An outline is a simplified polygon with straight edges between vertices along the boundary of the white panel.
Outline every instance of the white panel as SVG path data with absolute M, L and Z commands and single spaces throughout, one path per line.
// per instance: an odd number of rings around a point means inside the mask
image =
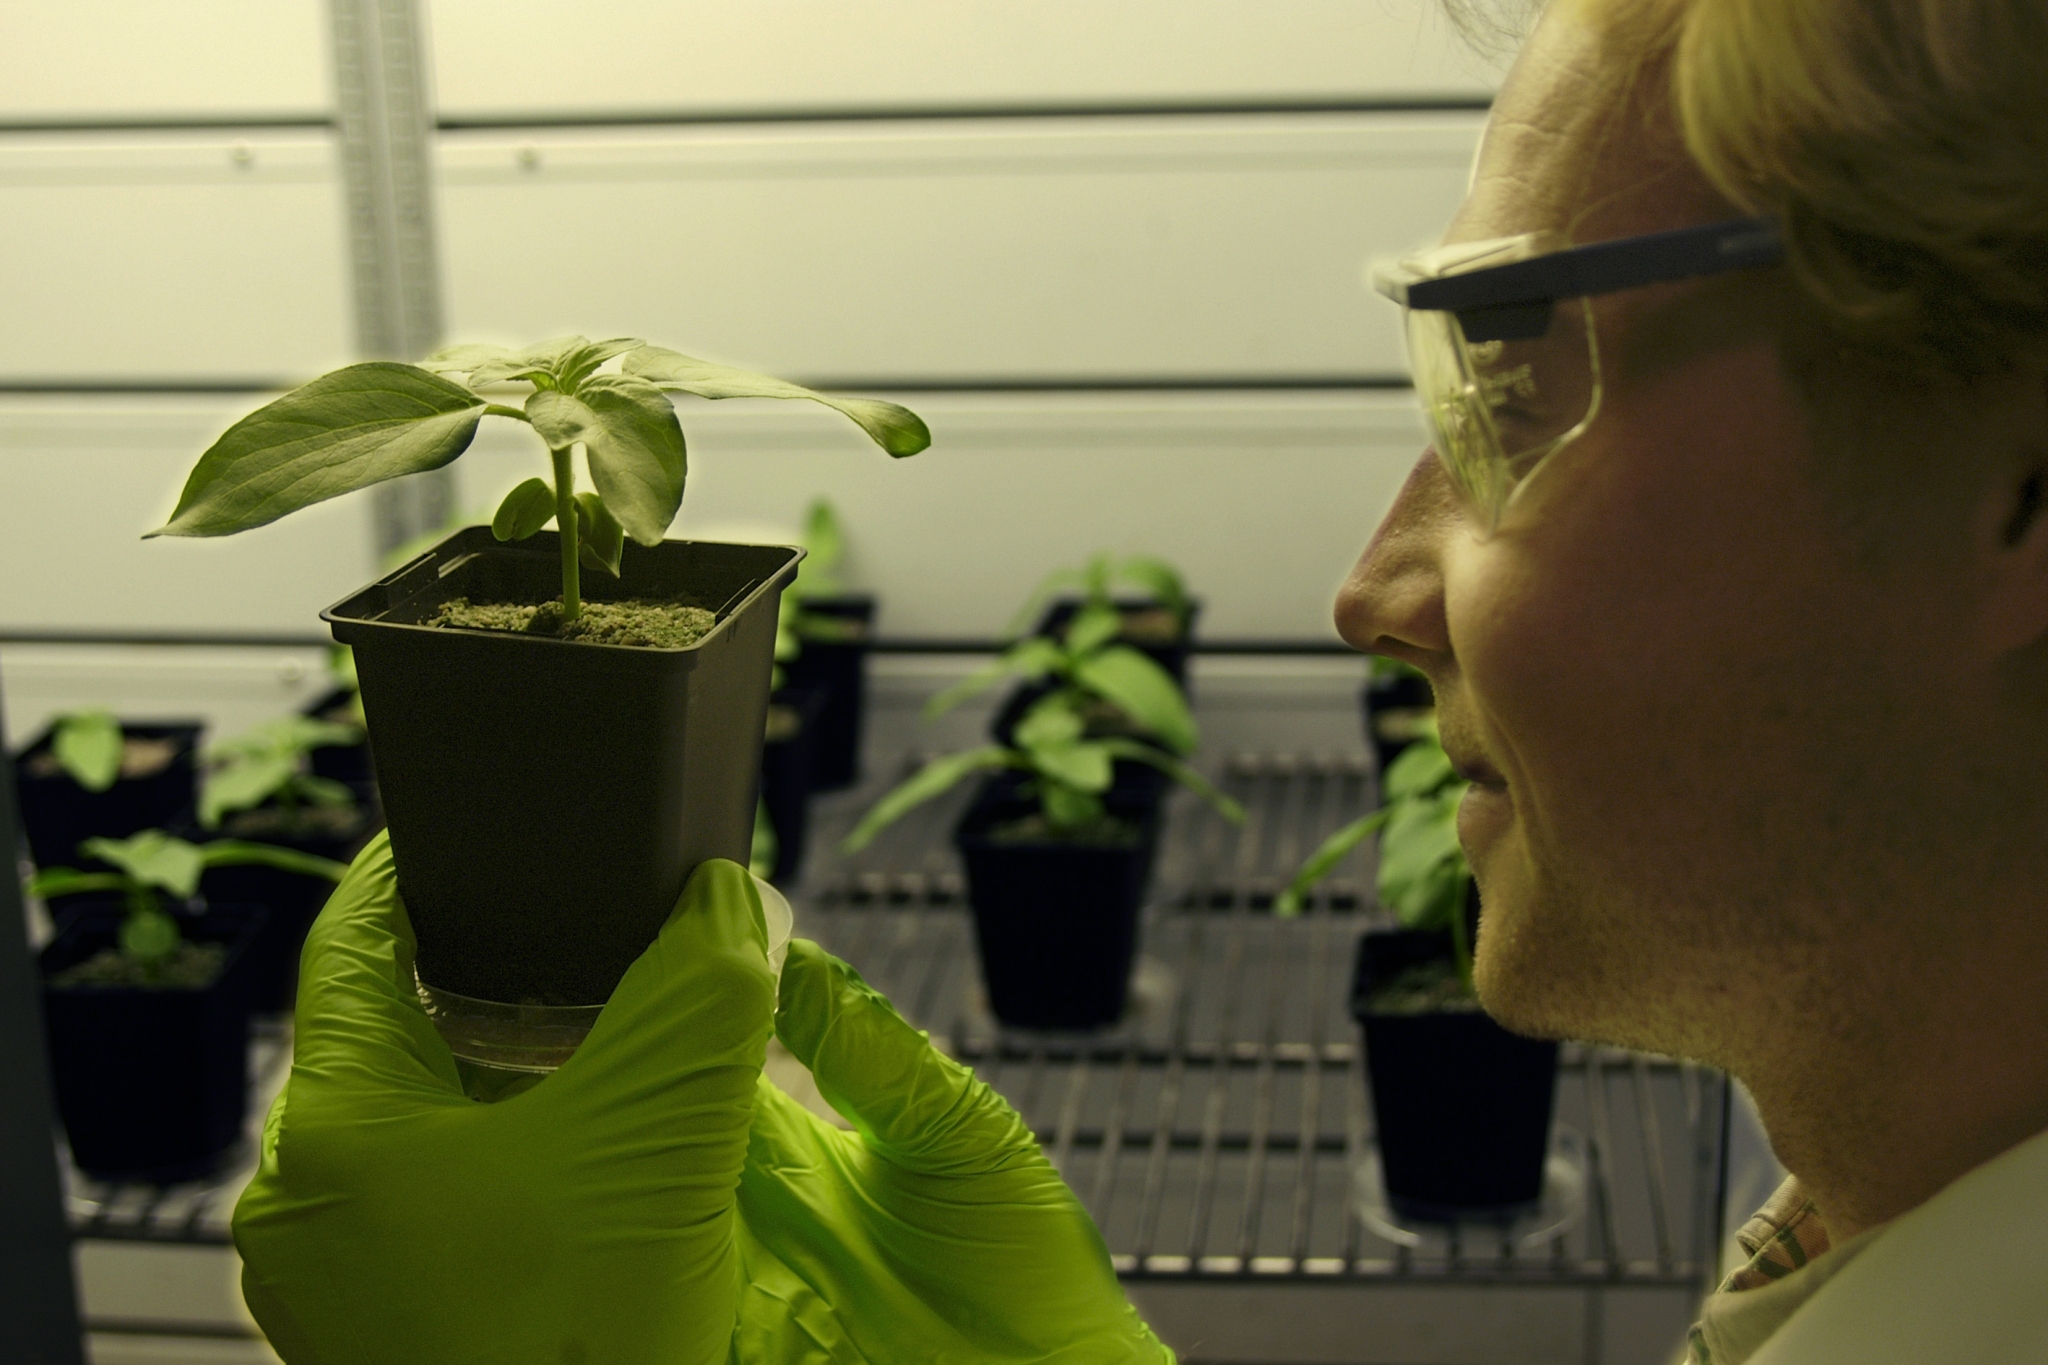
M 1396 312 L 1362 285 L 1364 259 L 1434 240 L 1462 193 L 1479 114 L 1003 120 L 466 135 L 444 138 L 444 234 L 451 336 L 521 341 L 564 332 L 634 335 L 733 361 L 835 382 L 1101 377 L 1260 377 L 1400 372 Z
M 10 380 L 124 378 L 195 380 L 307 376 L 351 358 L 342 215 L 331 144 L 324 136 L 251 133 L 244 138 L 200 134 L 124 135 L 41 134 L 0 139 L 0 317 L 0 375 Z
M 325 119 L 331 106 L 325 7 L 321 0 L 178 0 L 174 3 L 125 0 L 0 0 L 0 120 L 105 120 L 118 118 L 296 116 Z
M 579 0 L 572 24 L 551 0 L 432 0 L 433 38 L 442 111 L 454 117 L 603 111 L 722 112 L 754 110 L 1092 105 L 1128 103 L 1383 98 L 1484 94 L 1498 77 L 1453 37 L 1435 0 L 1087 0 L 755 0 L 738 6 L 710 0 Z
M 239 536 L 215 539 L 162 538 L 143 542 L 140 535 L 164 521 L 195 459 L 228 425 L 262 401 L 260 394 L 184 399 L 70 399 L 13 397 L 0 399 L 0 505 L 8 509 L 11 531 L 0 539 L 0 627 L 315 634 L 323 632 L 316 612 L 366 582 L 373 567 L 367 500 L 361 496 L 325 504 Z
M 1422 447 L 1409 394 L 901 395 L 931 423 L 935 446 L 917 457 L 892 462 L 836 415 L 808 404 L 680 402 L 691 451 L 691 476 L 676 536 L 787 541 L 813 496 L 830 497 L 848 531 L 847 577 L 882 596 L 881 632 L 896 637 L 989 637 L 1000 631 L 1039 578 L 1098 550 L 1162 555 L 1177 563 L 1206 605 L 1200 629 L 1213 636 L 1333 640 L 1332 596 Z M 483 520 L 514 483 L 547 471 L 542 447 L 525 429 L 494 420 L 459 465 L 465 520 Z

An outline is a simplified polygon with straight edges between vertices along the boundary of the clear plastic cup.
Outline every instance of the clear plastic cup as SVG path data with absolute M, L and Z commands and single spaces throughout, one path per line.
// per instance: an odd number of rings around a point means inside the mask
M 416 982 L 422 1006 L 457 1060 L 494 1071 L 538 1076 L 560 1067 L 583 1041 L 601 1013 L 603 1005 L 564 1007 L 512 1004 L 474 999 Z M 778 979 L 793 930 L 793 912 L 787 899 L 769 883 L 755 878 L 766 921 L 769 962 Z

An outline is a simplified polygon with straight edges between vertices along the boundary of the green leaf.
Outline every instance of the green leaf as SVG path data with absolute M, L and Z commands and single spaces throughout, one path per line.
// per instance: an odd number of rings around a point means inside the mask
M 1015 765 L 1011 751 L 1000 746 L 987 746 L 934 759 L 876 803 L 841 844 L 842 851 L 850 854 L 864 848 L 885 828 L 913 808 L 944 793 L 974 772 Z
M 1184 624 L 1187 620 L 1189 604 L 1184 584 L 1178 572 L 1164 560 L 1150 557 L 1133 557 L 1119 562 L 1116 571 L 1117 577 L 1135 584 L 1169 610 Z
M 1112 776 L 1111 752 L 1104 743 L 1069 740 L 1035 745 L 1020 745 L 1031 768 L 1040 775 L 1068 788 L 1093 794 L 1101 793 L 1110 787 Z
M 553 387 L 557 370 L 569 356 L 590 345 L 582 336 L 564 336 L 516 349 L 490 345 L 473 344 L 453 346 L 434 352 L 421 366 L 439 372 L 464 373 L 472 389 L 495 383 L 524 380 L 528 382 L 545 381 L 545 387 Z
M 832 504 L 824 498 L 817 498 L 808 510 L 802 544 L 809 553 L 804 566 L 828 574 L 834 570 L 843 556 L 844 544 L 842 531 Z
M 1092 653 L 1116 638 L 1122 629 L 1122 617 L 1113 607 L 1092 603 L 1083 607 L 1070 621 L 1064 633 L 1064 645 L 1071 654 L 1081 655 Z
M 1304 897 L 1363 841 L 1385 826 L 1392 814 L 1391 810 L 1381 809 L 1343 826 L 1325 839 L 1303 864 L 1287 887 L 1275 901 L 1274 912 L 1284 917 L 1300 913 Z
M 310 804 L 336 808 L 352 807 L 356 800 L 355 793 L 346 783 L 313 774 L 298 774 L 289 786 L 300 799 Z
M 1085 722 L 1076 705 L 1076 698 L 1072 692 L 1063 689 L 1041 699 L 1028 710 L 1015 727 L 1013 739 L 1019 747 L 1025 748 L 1072 743 L 1082 739 L 1085 729 Z
M 347 870 L 347 864 L 288 848 L 243 840 L 221 839 L 199 846 L 198 853 L 204 867 L 247 865 L 264 865 L 285 871 L 339 882 Z
M 615 357 L 645 346 L 646 342 L 637 338 L 616 338 L 577 346 L 564 353 L 554 366 L 554 378 L 563 392 L 578 393 L 589 377 L 605 362 Z
M 552 450 L 563 450 L 579 442 L 585 446 L 593 482 L 605 504 L 635 542 L 650 546 L 659 544 L 681 505 L 686 473 L 684 438 L 671 402 L 657 387 L 631 376 L 593 376 L 574 396 L 543 390 L 529 396 L 525 412 Z
M 219 536 L 267 524 L 304 507 L 403 475 L 441 468 L 468 448 L 487 405 L 467 389 L 413 365 L 371 362 L 346 367 L 305 384 L 244 418 L 219 438 L 194 466 L 169 523 L 146 535 Z
M 1042 677 L 1059 663 L 1062 656 L 1058 647 L 1050 640 L 1035 637 L 1018 642 L 994 661 L 931 698 L 923 710 L 927 719 L 939 716 L 966 699 L 978 694 L 1008 676 L 1015 675 L 1032 680 Z
M 579 559 L 585 566 L 603 571 L 615 578 L 619 575 L 624 539 L 624 529 L 597 494 L 587 492 L 576 495 L 579 529 Z
M 1390 802 L 1429 794 L 1458 779 L 1457 774 L 1444 750 L 1432 737 L 1424 737 L 1410 743 L 1389 766 L 1382 780 L 1383 799 Z
M 536 477 L 525 480 L 510 491 L 498 507 L 491 524 L 493 535 L 499 542 L 524 540 L 544 528 L 556 515 L 555 491 L 545 480 Z
M 38 898 L 47 899 L 53 897 L 98 891 L 122 891 L 128 886 L 128 879 L 124 874 L 93 872 L 87 872 L 68 867 L 54 867 L 38 871 L 28 885 L 29 892 Z
M 1080 660 L 1074 667 L 1075 683 L 1114 704 L 1131 719 L 1179 755 L 1191 754 L 1197 746 L 1198 733 L 1182 691 L 1167 672 L 1149 657 L 1127 646 L 1108 646 Z
M 1216 788 L 1194 768 L 1146 743 L 1128 739 L 1117 738 L 1101 741 L 1113 756 L 1143 762 L 1162 771 L 1206 801 L 1226 819 L 1235 824 L 1243 824 L 1245 812 L 1239 803 Z
M 57 721 L 52 742 L 52 753 L 60 765 L 80 786 L 94 792 L 106 791 L 118 779 L 125 741 L 121 726 L 110 711 L 90 710 L 65 715 Z
M 1062 588 L 1085 581 L 1080 573 L 1070 567 L 1052 571 L 1034 587 L 1006 627 L 1004 633 L 1005 638 L 1015 637 L 1030 628 L 1042 610 L 1046 601 Z
M 750 871 L 755 877 L 765 881 L 769 879 L 779 855 L 779 842 L 769 815 L 765 800 L 757 800 L 750 856 Z
M 1394 911 L 1409 928 L 1443 928 L 1458 907 L 1445 899 L 1459 887 L 1467 865 L 1457 837 L 1457 816 L 1463 787 L 1433 797 L 1396 804 L 1382 837 L 1377 885 L 1380 905 Z
M 181 899 L 189 898 L 195 892 L 202 865 L 202 856 L 197 846 L 153 829 L 143 831 L 126 839 L 90 838 L 81 843 L 80 852 L 118 867 L 135 882 L 164 889 Z
M 242 753 L 207 771 L 203 779 L 199 813 L 202 826 L 208 829 L 216 828 L 225 814 L 257 806 L 282 790 L 299 774 L 296 756 L 284 752 L 271 751 L 259 753 Z
M 693 358 L 661 347 L 646 346 L 625 356 L 624 371 L 666 387 L 675 387 L 707 399 L 743 397 L 811 400 L 832 408 L 851 418 L 889 455 L 900 458 L 928 449 L 931 439 L 927 425 L 910 410 L 883 400 L 836 397 L 755 372 Z
M 1104 806 L 1099 796 L 1091 792 L 1077 789 L 1055 781 L 1042 780 L 1037 785 L 1037 792 L 1046 821 L 1055 830 L 1073 829 L 1087 825 L 1099 819 L 1104 814 Z
M 359 684 L 357 670 L 351 646 L 337 644 L 329 647 L 328 662 L 330 676 L 337 687 L 352 692 L 358 690 Z
M 168 915 L 157 909 L 128 913 L 117 932 L 120 951 L 129 958 L 145 964 L 160 962 L 171 955 L 180 943 L 181 937 L 176 922 Z

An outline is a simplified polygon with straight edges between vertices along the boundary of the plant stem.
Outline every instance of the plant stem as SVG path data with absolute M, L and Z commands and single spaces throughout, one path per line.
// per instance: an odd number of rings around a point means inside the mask
M 580 573 L 577 509 L 574 496 L 573 446 L 552 451 L 556 502 L 556 513 L 562 561 L 562 622 L 566 624 L 580 616 Z
M 1473 955 L 1468 928 L 1465 901 L 1470 888 L 1471 875 L 1469 870 L 1461 880 L 1457 908 L 1451 917 L 1450 928 L 1455 959 L 1461 982 L 1468 995 L 1475 993 L 1473 974 Z

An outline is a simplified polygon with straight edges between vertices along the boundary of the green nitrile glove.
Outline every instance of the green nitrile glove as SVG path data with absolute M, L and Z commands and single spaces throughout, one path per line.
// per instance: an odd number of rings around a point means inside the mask
M 1063 1365 L 1170 1365 L 1174 1359 L 1133 1310 L 1116 1278 L 1101 1234 L 1012 1108 L 969 1070 L 939 1053 L 848 966 L 807 941 L 795 940 L 783 968 L 775 1029 L 786 1046 L 811 1069 L 823 1095 L 857 1130 L 848 1133 L 823 1122 L 763 1080 L 740 1192 L 745 1288 L 735 1355 L 746 1362 L 925 1362 L 936 1365 L 1058 1361 Z
M 760 902 L 747 871 L 730 861 L 706 861 L 691 878 L 660 938 L 629 970 L 585 1043 L 563 1067 L 526 1092 L 486 1105 L 465 1097 L 453 1058 L 416 1001 L 412 970 L 414 939 L 397 892 L 387 841 L 381 836 L 359 857 L 312 931 L 304 960 L 292 1075 L 264 1130 L 260 1171 L 238 1205 L 233 1223 L 249 1308 L 289 1365 L 518 1365 L 724 1365 L 730 1354 L 742 1279 L 734 1193 L 744 1164 L 774 999 Z

